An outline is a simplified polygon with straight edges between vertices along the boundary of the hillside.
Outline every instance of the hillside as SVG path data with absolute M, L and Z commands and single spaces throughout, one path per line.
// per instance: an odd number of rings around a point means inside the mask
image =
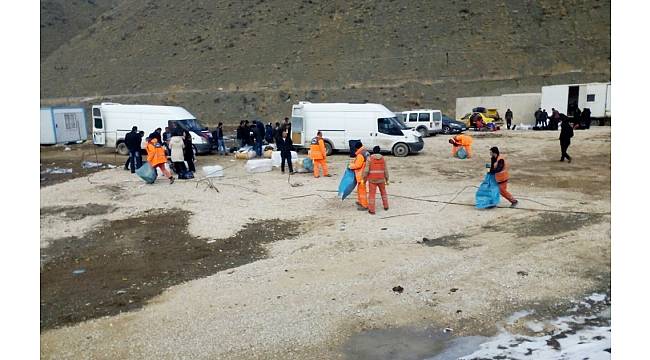
M 497 93 L 538 91 L 542 84 L 610 80 L 610 2 L 594 0 L 576 1 L 525 1 L 513 0 L 491 1 L 341 1 L 212 1 L 134 0 L 108 4 L 93 14 L 96 20 L 64 41 L 41 62 L 41 103 L 95 103 L 103 99 L 127 103 L 154 103 L 181 104 L 211 125 L 218 121 L 232 122 L 252 116 L 273 120 L 288 114 L 291 103 L 306 99 L 314 101 L 362 101 L 381 102 L 394 109 L 425 106 L 440 108 L 453 115 L 455 97 Z M 78 16 L 85 15 L 80 4 Z M 101 12 L 112 5 L 114 9 Z

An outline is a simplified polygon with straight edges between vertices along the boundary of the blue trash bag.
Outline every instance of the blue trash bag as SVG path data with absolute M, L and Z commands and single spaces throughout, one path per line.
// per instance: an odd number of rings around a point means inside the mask
M 462 147 L 456 152 L 455 156 L 460 159 L 466 159 L 467 157 L 467 152 L 464 147 Z
M 357 184 L 354 171 L 346 167 L 346 170 L 340 182 L 338 190 L 338 197 L 343 200 L 352 193 Z
M 475 196 L 476 202 L 476 208 L 480 209 L 484 209 L 494 207 L 498 205 L 500 201 L 500 194 L 499 187 L 494 174 L 487 173 L 483 181 L 480 185 L 477 191 Z
M 305 158 L 304 160 L 303 158 L 303 167 L 306 171 L 311 172 L 313 172 L 313 160 L 309 158 Z
M 147 183 L 150 184 L 154 183 L 157 177 L 157 173 L 155 169 L 147 162 L 145 162 L 141 167 L 135 170 L 136 174 L 141 178 Z

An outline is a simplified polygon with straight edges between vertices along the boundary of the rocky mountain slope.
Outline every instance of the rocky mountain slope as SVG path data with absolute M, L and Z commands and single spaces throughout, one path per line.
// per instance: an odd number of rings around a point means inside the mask
M 545 84 L 610 80 L 610 2 L 595 0 L 471 0 L 432 1 L 362 0 L 211 1 L 207 0 L 158 0 L 106 1 L 100 8 L 98 0 L 97 10 L 87 17 L 87 4 L 77 3 L 78 16 L 95 20 L 84 29 L 63 34 L 62 26 L 43 27 L 43 9 L 41 16 L 43 38 L 56 39 L 42 44 L 41 95 L 43 104 L 80 103 L 85 105 L 105 100 L 127 103 L 182 104 L 210 125 L 220 121 L 228 123 L 252 117 L 274 120 L 289 114 L 291 104 L 299 100 L 326 101 L 366 101 L 383 103 L 394 110 L 415 107 L 433 107 L 454 114 L 455 97 L 536 91 Z M 77 16 L 71 10 L 66 18 Z

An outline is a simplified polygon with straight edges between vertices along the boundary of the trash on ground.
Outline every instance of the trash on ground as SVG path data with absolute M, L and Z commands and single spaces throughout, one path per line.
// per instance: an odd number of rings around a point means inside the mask
M 96 162 L 87 161 L 83 161 L 81 165 L 83 169 L 84 168 L 86 169 L 91 168 L 95 168 L 102 167 L 103 165 L 102 163 Z
M 42 174 L 46 174 L 44 173 L 51 174 L 68 174 L 73 172 L 71 168 L 63 168 L 55 167 L 53 168 L 46 168 L 46 170 L 42 172 L 40 173 Z
M 211 177 L 223 177 L 224 175 L 223 167 L 219 165 L 216 165 L 212 166 L 203 166 L 202 169 L 206 177 L 210 178 Z
M 398 293 L 402 293 L 404 290 L 404 288 L 403 287 L 398 285 L 398 286 L 393 287 L 392 290 L 393 291 Z
M 73 271 L 72 272 L 73 275 L 80 275 L 86 272 L 87 271 L 83 268 L 79 268 L 81 269 L 77 269 Z
M 64 151 L 71 151 L 71 148 L 70 147 L 66 147 L 65 146 Z
M 256 159 L 252 160 L 248 160 L 245 165 L 245 170 L 250 173 L 255 173 L 268 172 L 272 170 L 273 164 L 271 159 Z

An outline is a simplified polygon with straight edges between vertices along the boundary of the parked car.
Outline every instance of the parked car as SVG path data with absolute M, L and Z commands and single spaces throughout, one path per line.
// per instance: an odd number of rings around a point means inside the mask
M 442 125 L 443 123 L 442 132 L 444 134 L 449 134 L 460 133 L 467 130 L 467 126 L 462 122 L 453 119 L 445 115 L 442 115 Z
M 405 124 L 409 129 L 413 129 L 419 132 L 424 137 L 431 135 L 435 135 L 442 132 L 442 114 L 440 110 L 422 109 L 418 110 L 415 110 L 396 112 L 397 118 Z

